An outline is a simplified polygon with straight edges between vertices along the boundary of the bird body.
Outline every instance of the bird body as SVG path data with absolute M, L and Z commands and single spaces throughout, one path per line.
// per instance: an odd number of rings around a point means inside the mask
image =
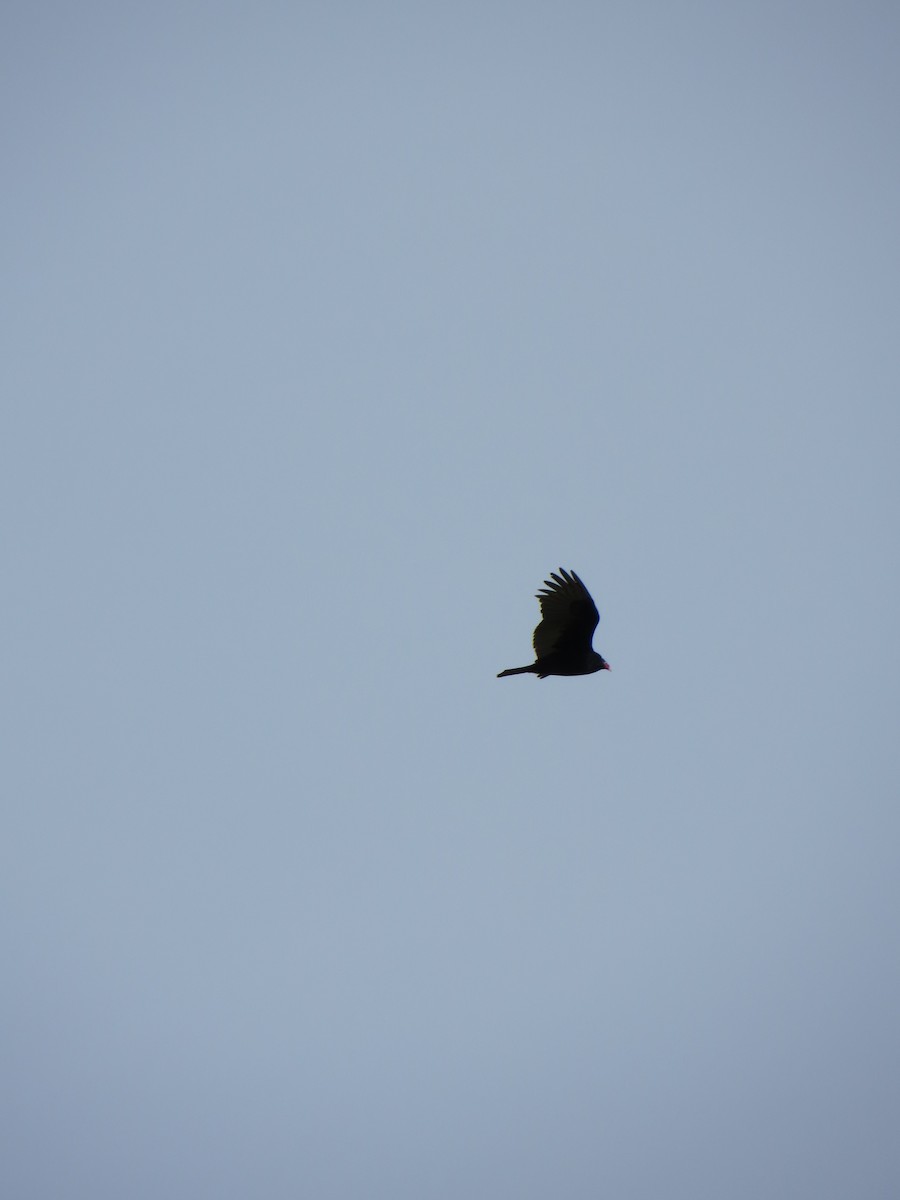
M 536 595 L 540 605 L 542 619 L 534 631 L 533 640 L 536 661 L 529 665 L 500 672 L 498 677 L 530 673 L 542 678 L 550 675 L 571 676 L 588 674 L 610 669 L 609 663 L 592 648 L 592 637 L 599 620 L 599 613 L 587 589 L 575 572 L 560 568 L 560 574 L 553 573 Z

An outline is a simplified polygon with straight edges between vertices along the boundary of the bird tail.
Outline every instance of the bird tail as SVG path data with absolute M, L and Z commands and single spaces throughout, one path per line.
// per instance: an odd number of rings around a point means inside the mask
M 499 678 L 526 673 L 534 673 L 534 664 L 522 667 L 509 669 L 500 672 L 496 677 Z

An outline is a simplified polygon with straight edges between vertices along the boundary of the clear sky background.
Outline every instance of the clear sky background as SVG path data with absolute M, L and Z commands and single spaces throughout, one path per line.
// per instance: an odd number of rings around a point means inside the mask
M 862 1200 L 900 1196 L 900 685 L 898 544 L 900 417 L 900 9 L 893 3 L 86 4 L 7 3 L 0 35 L 3 583 L 2 1192 L 15 1200 L 236 1198 Z M 613 671 L 579 679 L 494 678 L 528 661 L 541 579 L 561 565 L 579 571 L 602 610 L 596 642 Z

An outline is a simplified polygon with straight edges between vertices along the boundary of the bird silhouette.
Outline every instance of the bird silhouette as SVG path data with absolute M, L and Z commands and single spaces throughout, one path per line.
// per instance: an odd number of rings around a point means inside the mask
M 592 648 L 592 637 L 599 621 L 599 614 L 595 604 L 584 584 L 575 572 L 560 568 L 560 574 L 553 573 L 536 595 L 540 605 L 542 619 L 534 631 L 533 644 L 536 660 L 533 664 L 501 671 L 497 677 L 531 673 L 542 679 L 550 675 L 570 676 L 587 674 L 610 669 L 609 663 Z

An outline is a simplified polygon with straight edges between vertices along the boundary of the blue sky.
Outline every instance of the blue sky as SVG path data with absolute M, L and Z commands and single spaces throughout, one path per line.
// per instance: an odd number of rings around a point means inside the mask
M 900 166 L 896 144 L 900 15 L 884 4 L 86 5 L 7 5 L 0 42 L 4 159 L 2 317 L 4 564 L 3 1068 L 4 1191 L 17 1197 L 652 1197 L 888 1197 L 900 1188 L 898 796 L 898 301 Z M 595 643 L 614 669 L 581 679 L 494 678 L 529 659 L 537 586 L 560 565 L 578 570 L 602 611 Z

